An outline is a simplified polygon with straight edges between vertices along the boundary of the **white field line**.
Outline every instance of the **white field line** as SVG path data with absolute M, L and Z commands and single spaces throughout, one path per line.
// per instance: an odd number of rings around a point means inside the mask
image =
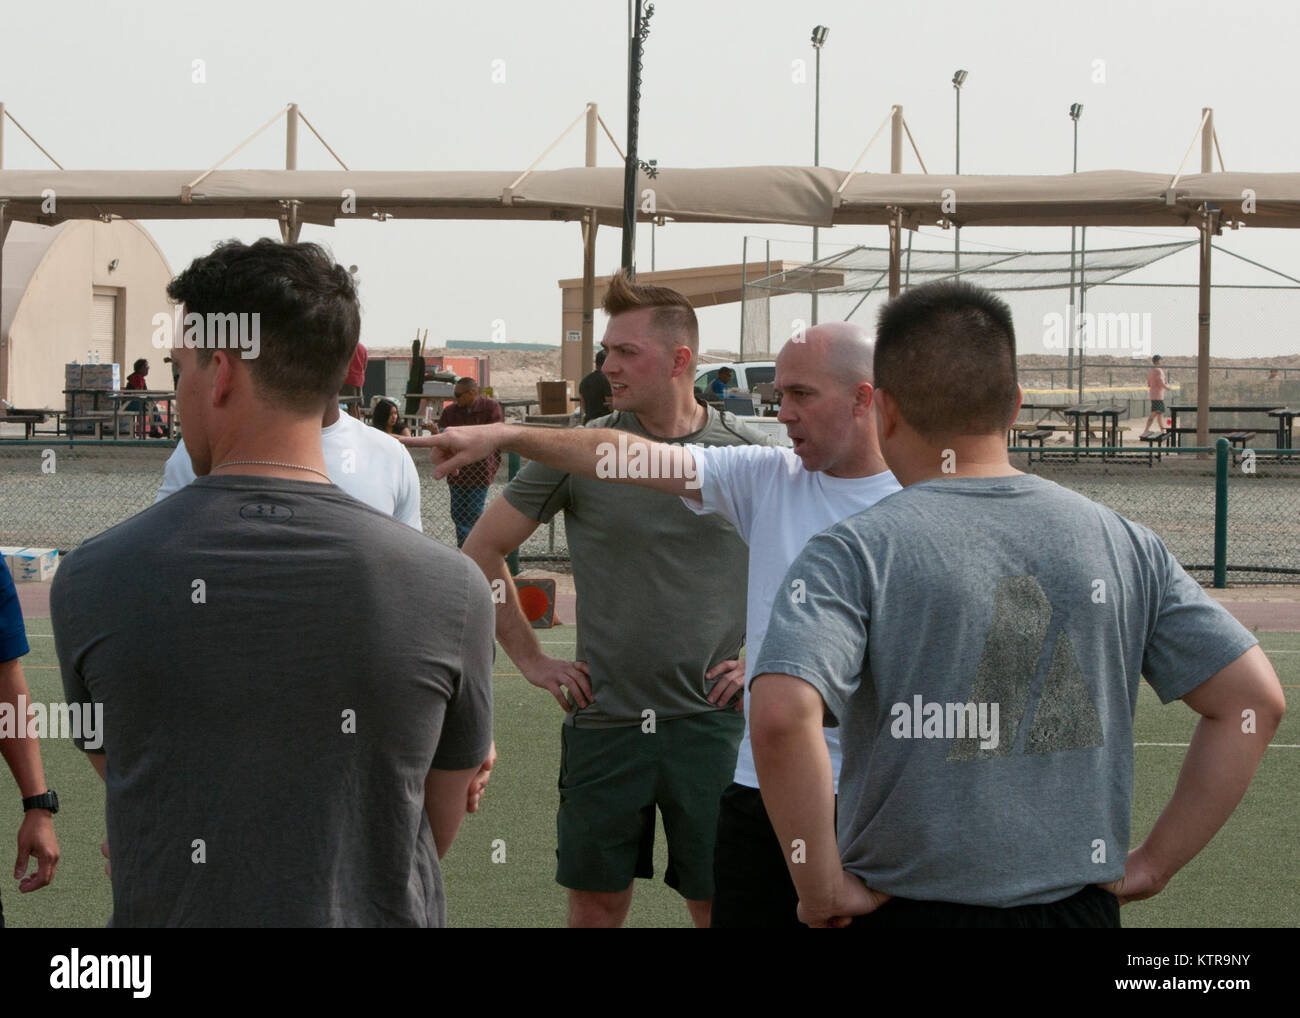
M 1134 747 L 1180 747 L 1185 748 L 1189 746 L 1189 743 L 1149 742 L 1135 742 Z M 1272 744 L 1267 748 L 1272 749 L 1300 749 L 1300 744 Z

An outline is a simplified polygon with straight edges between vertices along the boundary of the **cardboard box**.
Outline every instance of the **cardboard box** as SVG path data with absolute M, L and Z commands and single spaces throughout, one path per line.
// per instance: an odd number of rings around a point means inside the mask
M 13 560 L 13 556 L 24 550 L 24 546 L 0 546 L 0 557 L 4 562 L 12 576 L 15 570 L 15 566 Z
M 82 386 L 86 388 L 105 389 L 119 389 L 121 385 L 120 365 L 115 364 L 91 364 L 82 366 Z
M 572 411 L 572 381 L 566 380 L 544 381 L 540 380 L 535 383 L 539 404 L 538 414 L 566 414 Z
M 58 552 L 54 549 L 26 548 L 13 555 L 11 571 L 16 582 L 45 582 L 53 577 L 58 568 Z

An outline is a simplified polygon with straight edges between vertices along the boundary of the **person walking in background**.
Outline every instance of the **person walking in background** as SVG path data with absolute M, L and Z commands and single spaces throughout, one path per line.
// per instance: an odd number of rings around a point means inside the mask
M 605 350 L 601 349 L 595 355 L 595 369 L 582 379 L 579 385 L 579 393 L 582 403 L 584 425 L 595 419 L 608 415 L 611 411 L 609 404 L 611 389 L 609 379 L 601 370 L 607 355 Z
M 1151 410 L 1146 423 L 1142 437 L 1146 438 L 1155 437 L 1164 433 L 1164 423 L 1167 410 L 1165 400 L 1168 390 L 1166 375 L 1161 365 L 1162 357 L 1157 354 L 1152 357 L 1153 367 L 1149 370 L 1147 380 Z

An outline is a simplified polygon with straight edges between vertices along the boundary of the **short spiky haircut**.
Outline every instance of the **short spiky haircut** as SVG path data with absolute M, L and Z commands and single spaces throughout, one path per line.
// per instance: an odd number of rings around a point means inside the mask
M 264 237 L 249 246 L 235 239 L 219 244 L 210 255 L 197 259 L 168 285 L 168 296 L 185 306 L 186 314 L 258 314 L 260 346 L 257 356 L 246 362 L 261 397 L 301 411 L 322 409 L 339 391 L 360 336 L 360 311 L 354 278 L 321 246 L 313 243 L 283 244 Z M 201 347 L 195 350 L 199 363 L 209 363 L 214 351 Z
M 688 299 L 681 293 L 666 287 L 637 284 L 630 279 L 625 270 L 621 270 L 612 277 L 602 304 L 603 311 L 611 317 L 638 310 L 653 309 L 651 324 L 661 336 L 675 344 L 688 346 L 693 354 L 698 352 L 698 322 L 695 312 Z
M 1013 415 L 1017 397 L 1016 345 L 1011 312 L 1006 303 L 989 291 L 961 281 L 939 281 L 912 288 L 883 306 L 878 316 L 874 366 L 876 387 L 892 395 L 905 422 L 924 438 L 932 441 L 970 435 L 984 435 L 1006 431 Z

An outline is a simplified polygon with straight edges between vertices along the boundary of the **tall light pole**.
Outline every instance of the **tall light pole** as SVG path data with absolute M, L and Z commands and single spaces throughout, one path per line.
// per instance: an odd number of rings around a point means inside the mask
M 1074 338 L 1077 334 L 1077 326 L 1075 314 L 1075 268 L 1076 228 L 1071 226 L 1071 237 L 1070 285 L 1069 298 L 1070 338 L 1067 345 L 1067 372 L 1066 389 L 1073 388 L 1074 352 Z M 1073 163 L 1072 172 L 1077 173 L 1078 139 L 1078 122 L 1083 109 L 1082 104 L 1074 103 L 1069 108 L 1069 115 L 1073 123 Z
M 814 166 L 820 166 L 820 54 L 829 32 L 828 26 L 818 25 L 812 30 L 811 42 L 815 52 L 815 105 L 814 128 Z M 815 326 L 818 322 L 818 295 L 816 291 L 816 279 L 811 281 L 812 286 L 811 303 L 811 324 Z M 812 260 L 815 264 L 819 257 L 819 229 L 813 226 L 813 241 Z
M 644 4 L 642 0 L 629 0 L 629 13 L 627 148 L 625 167 L 623 211 L 622 266 L 631 275 L 635 274 L 636 188 L 638 170 L 642 167 L 638 157 L 639 113 L 643 47 L 649 33 L 649 21 L 654 12 L 653 4 Z
M 955 94 L 956 106 L 956 116 L 955 173 L 960 176 L 960 103 L 961 89 L 968 76 L 968 71 L 959 68 L 955 73 L 952 79 Z M 960 271 L 960 227 L 956 226 L 954 232 L 955 271 Z

